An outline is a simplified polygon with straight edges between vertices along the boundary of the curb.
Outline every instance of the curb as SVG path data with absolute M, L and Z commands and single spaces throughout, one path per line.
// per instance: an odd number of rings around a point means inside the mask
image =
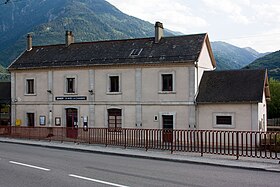
M 279 169 L 273 169 L 261 167 L 254 167 L 238 165 L 233 165 L 217 163 L 203 161 L 185 160 L 173 158 L 167 158 L 154 156 L 144 155 L 130 154 L 107 151 L 95 150 L 84 149 L 82 148 L 66 147 L 54 145 L 45 145 L 29 142 L 30 143 L 25 142 L 21 142 L 5 140 L 0 140 L 1 143 L 17 144 L 22 145 L 27 145 L 37 147 L 44 147 L 54 149 L 66 150 L 71 151 L 75 151 L 91 153 L 120 156 L 136 158 L 145 159 L 150 159 L 157 160 L 174 162 L 181 163 L 197 164 L 202 165 L 216 166 L 221 167 L 234 168 L 259 171 L 275 172 L 279 172 L 280 174 L 280 166 Z M 280 160 L 279 163 L 280 165 Z

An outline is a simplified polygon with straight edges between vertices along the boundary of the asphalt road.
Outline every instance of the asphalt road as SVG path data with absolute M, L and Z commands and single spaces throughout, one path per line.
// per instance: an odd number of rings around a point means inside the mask
M 232 186 L 252 186 L 256 187 L 273 186 L 279 186 L 280 181 L 280 177 L 279 173 L 231 168 L 196 164 L 192 164 L 155 160 L 109 155 L 55 149 L 5 143 L 0 143 L 0 187 L 60 187 L 107 186 L 115 186 L 119 187 L 132 186 L 190 186 L 221 186 L 225 187 Z

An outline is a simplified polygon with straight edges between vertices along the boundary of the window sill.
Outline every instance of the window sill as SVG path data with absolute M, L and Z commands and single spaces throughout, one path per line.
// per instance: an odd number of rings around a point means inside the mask
M 158 94 L 176 94 L 176 91 L 158 91 Z
M 37 94 L 36 93 L 32 94 L 27 94 L 27 93 L 23 95 L 28 96 L 36 96 Z
M 218 124 L 220 125 L 216 124 L 212 127 L 214 128 L 221 129 L 235 129 L 235 126 L 233 125 L 226 125 Z
M 107 95 L 121 95 L 123 93 L 121 92 L 106 92 Z
M 78 95 L 78 93 L 64 93 L 64 95 Z

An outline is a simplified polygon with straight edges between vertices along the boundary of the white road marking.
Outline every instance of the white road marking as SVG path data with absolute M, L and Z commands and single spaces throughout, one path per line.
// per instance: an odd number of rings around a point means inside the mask
M 74 174 L 69 174 L 70 177 L 78 178 L 81 179 L 91 181 L 93 182 L 105 184 L 118 187 L 130 187 L 128 186 L 122 185 L 114 183 L 104 181 L 90 178 L 76 175 Z
M 13 164 L 14 164 L 28 167 L 41 170 L 46 171 L 50 171 L 50 169 L 45 168 L 32 165 L 22 163 L 13 161 L 8 161 Z

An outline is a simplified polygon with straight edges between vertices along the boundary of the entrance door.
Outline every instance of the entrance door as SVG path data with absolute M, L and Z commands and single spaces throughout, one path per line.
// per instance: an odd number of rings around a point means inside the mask
M 169 142 L 169 143 L 173 141 L 173 115 L 162 115 L 163 132 L 163 142 Z
M 72 108 L 68 108 L 67 110 L 66 108 L 66 123 L 67 131 L 66 133 L 68 138 L 77 138 L 78 134 L 78 120 L 77 109 Z
M 34 119 L 35 121 L 34 115 L 35 117 L 34 113 L 27 113 L 27 126 L 30 127 L 34 127 L 35 122 Z

